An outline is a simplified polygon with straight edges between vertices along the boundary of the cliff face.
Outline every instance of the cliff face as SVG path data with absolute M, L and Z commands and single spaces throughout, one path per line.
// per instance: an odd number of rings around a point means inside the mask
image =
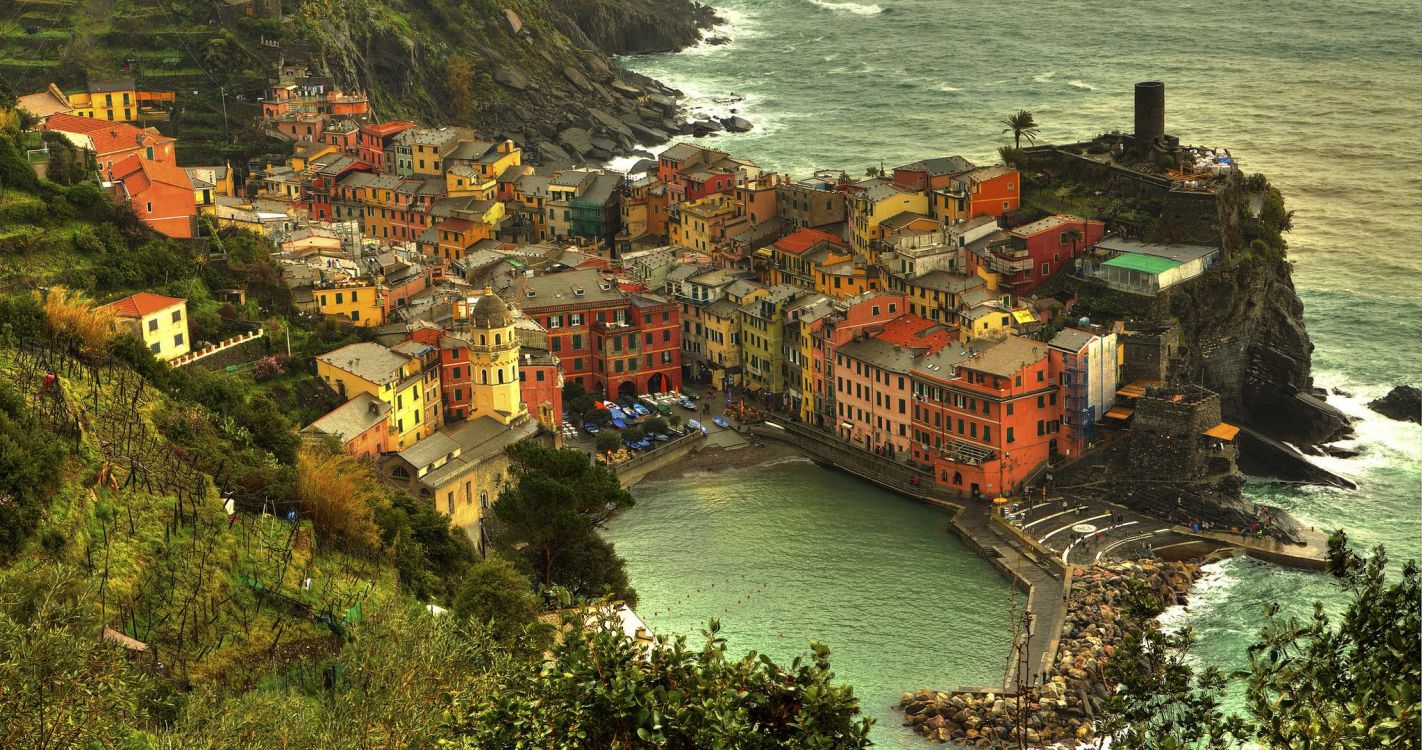
M 676 92 L 648 78 L 617 67 L 611 55 L 678 49 L 696 42 L 715 18 L 711 10 L 690 0 L 579 0 L 575 2 L 512 0 L 497 3 L 486 0 L 376 3 L 372 0 L 307 0 L 299 12 L 303 37 L 312 45 L 314 66 L 339 79 L 371 91 L 383 117 L 406 116 L 428 123 L 471 126 L 488 135 L 510 137 L 528 146 L 533 161 L 576 163 L 629 153 L 637 146 L 662 143 L 675 134 L 692 132 L 678 115 Z
M 1303 305 L 1295 291 L 1288 262 L 1281 259 L 1252 258 L 1218 270 L 1174 292 L 1170 302 L 1171 314 L 1179 321 L 1185 346 L 1175 376 L 1180 380 L 1196 382 L 1220 394 L 1225 415 L 1279 439 L 1298 444 L 1311 444 L 1335 440 L 1348 430 L 1348 418 L 1314 395 L 1311 373 L 1312 344 L 1303 321 Z

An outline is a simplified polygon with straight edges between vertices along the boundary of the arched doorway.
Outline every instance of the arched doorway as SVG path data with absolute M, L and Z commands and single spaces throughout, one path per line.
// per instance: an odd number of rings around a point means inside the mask
M 625 380 L 618 386 L 618 394 L 619 398 L 623 396 L 630 396 L 635 397 L 637 394 L 637 390 L 635 382 L 631 380 Z
M 648 379 L 647 390 L 648 393 L 662 393 L 666 391 L 668 385 L 666 376 L 662 373 L 655 373 Z

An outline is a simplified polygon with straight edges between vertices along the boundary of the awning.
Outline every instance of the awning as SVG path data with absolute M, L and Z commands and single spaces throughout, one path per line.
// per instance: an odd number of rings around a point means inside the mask
M 1231 441 L 1236 437 L 1240 430 L 1238 427 L 1222 422 L 1203 432 L 1204 435 L 1226 441 Z
M 768 247 L 764 247 L 757 249 L 754 253 L 757 257 L 766 258 L 771 258 L 773 255 L 773 251 Z
M 1022 325 L 1027 325 L 1037 322 L 1035 317 L 1030 310 L 1022 309 L 1012 311 L 1012 315 L 1017 324 Z
M 1120 420 L 1125 420 L 1130 418 L 1134 412 L 1134 408 L 1130 407 L 1118 407 L 1112 408 L 1106 412 L 1105 417 Z
M 1150 380 L 1140 380 L 1118 389 L 1117 395 L 1132 398 L 1139 398 L 1144 396 L 1147 388 L 1161 385 L 1162 381 Z
M 852 430 L 854 426 L 852 423 L 846 422 L 841 423 L 841 429 Z

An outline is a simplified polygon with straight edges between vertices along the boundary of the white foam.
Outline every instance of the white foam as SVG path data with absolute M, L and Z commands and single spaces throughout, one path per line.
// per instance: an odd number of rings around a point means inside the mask
M 1032 80 L 1038 83 L 1047 83 L 1051 81 L 1056 74 L 1055 70 L 1034 76 Z
M 734 8 L 726 7 L 715 7 L 715 12 L 723 21 L 703 30 L 700 43 L 679 51 L 680 54 L 699 55 L 708 55 L 731 50 L 738 46 L 738 42 L 760 36 L 761 29 L 755 16 Z M 709 40 L 715 38 L 730 40 L 720 44 L 712 44 Z
M 933 88 L 938 91 L 946 93 L 952 93 L 961 92 L 963 89 L 952 86 L 946 83 L 938 83 Z
M 1193 584 L 1188 594 L 1188 605 L 1170 605 L 1157 618 L 1157 622 L 1165 633 L 1174 633 L 1223 600 L 1231 589 L 1240 582 L 1241 578 L 1234 574 L 1234 570 L 1241 562 L 1235 558 L 1228 558 L 1215 562 L 1209 563 L 1201 567 L 1201 575 Z
M 837 2 L 833 0 L 809 0 L 812 4 L 832 12 L 845 13 L 862 16 L 875 16 L 884 12 L 884 8 L 876 4 L 864 4 L 852 2 Z
M 1073 79 L 1068 81 L 1067 85 L 1075 88 L 1092 91 L 1096 91 L 1096 87 L 1081 80 Z

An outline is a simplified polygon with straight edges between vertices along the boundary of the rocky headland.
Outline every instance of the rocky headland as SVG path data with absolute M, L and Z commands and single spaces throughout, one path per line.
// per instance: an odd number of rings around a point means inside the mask
M 1015 744 L 1020 731 L 1030 747 L 1058 743 L 1069 746 L 1096 740 L 1095 718 L 1117 686 L 1108 678 L 1107 665 L 1124 640 L 1139 637 L 1142 629 L 1158 627 L 1154 620 L 1135 619 L 1131 614 L 1132 582 L 1143 584 L 1164 607 L 1184 602 L 1190 587 L 1200 574 L 1199 563 L 1144 560 L 1077 570 L 1053 664 L 1042 686 L 1027 688 L 1020 703 L 1015 692 L 944 691 L 922 690 L 903 694 L 900 701 L 905 724 L 928 740 L 980 749 Z
M 1397 421 L 1408 421 L 1416 423 L 1422 423 L 1422 390 L 1415 386 L 1403 385 L 1395 387 L 1384 396 L 1373 400 L 1367 404 L 1368 408 L 1377 413 Z

